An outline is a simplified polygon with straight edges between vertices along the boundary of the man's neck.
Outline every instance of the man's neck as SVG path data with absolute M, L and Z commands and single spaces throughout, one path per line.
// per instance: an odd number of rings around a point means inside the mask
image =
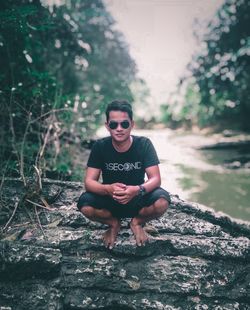
M 115 151 L 121 152 L 125 152 L 129 149 L 132 144 L 133 140 L 132 136 L 131 136 L 125 141 L 119 142 L 112 140 L 113 147 L 117 150 Z

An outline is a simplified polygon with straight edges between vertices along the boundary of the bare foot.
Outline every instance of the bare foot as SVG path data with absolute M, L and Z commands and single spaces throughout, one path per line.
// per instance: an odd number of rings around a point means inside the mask
M 112 249 L 114 246 L 118 233 L 120 229 L 120 223 L 117 224 L 113 226 L 109 226 L 111 227 L 103 234 L 104 245 L 105 243 L 106 248 Z
M 148 236 L 144 230 L 141 225 L 137 224 L 132 224 L 131 222 L 130 226 L 132 231 L 134 235 L 136 240 L 136 244 L 139 246 L 145 245 L 146 241 L 148 241 Z

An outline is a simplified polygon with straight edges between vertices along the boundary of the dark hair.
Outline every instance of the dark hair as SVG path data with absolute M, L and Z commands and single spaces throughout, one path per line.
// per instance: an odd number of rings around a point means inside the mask
M 113 101 L 107 105 L 106 112 L 106 118 L 107 122 L 109 119 L 109 115 L 110 111 L 118 111 L 127 112 L 130 119 L 133 120 L 133 113 L 131 104 L 129 103 L 125 100 L 115 100 Z

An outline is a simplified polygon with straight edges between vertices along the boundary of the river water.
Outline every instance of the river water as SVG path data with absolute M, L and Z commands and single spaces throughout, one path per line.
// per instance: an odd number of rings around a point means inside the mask
M 197 150 L 199 146 L 220 142 L 223 137 L 216 135 L 206 136 L 199 134 L 193 134 L 175 131 L 168 129 L 142 130 L 137 129 L 133 131 L 133 135 L 142 135 L 151 139 L 157 151 L 160 161 L 160 168 L 162 180 L 162 186 L 170 192 L 177 195 L 182 199 L 202 204 L 213 209 L 227 214 L 235 218 L 250 221 L 250 168 L 228 169 L 223 165 L 224 161 L 239 156 L 236 150 Z M 103 129 L 98 132 L 98 137 L 107 135 L 106 129 Z
M 160 168 L 162 179 L 162 186 L 173 194 L 177 194 L 182 199 L 200 203 L 212 208 L 217 211 L 223 212 L 235 218 L 242 219 L 246 221 L 250 221 L 250 168 L 228 169 L 222 164 L 226 161 L 239 156 L 237 150 L 198 150 L 197 148 L 202 145 L 214 143 L 221 141 L 221 137 L 215 135 L 208 137 L 197 134 L 191 134 L 164 129 L 165 130 L 138 130 L 133 133 L 149 137 L 153 143 L 156 149 L 161 162 Z

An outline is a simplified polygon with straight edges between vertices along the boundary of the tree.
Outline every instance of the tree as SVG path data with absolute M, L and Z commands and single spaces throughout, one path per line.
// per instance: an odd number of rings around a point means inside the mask
M 1 2 L 0 7 L 0 117 L 1 169 L 10 175 L 23 176 L 32 174 L 34 164 L 38 164 L 46 176 L 46 171 L 53 170 L 65 173 L 71 173 L 74 162 L 74 150 L 78 148 L 82 139 L 87 139 L 99 125 L 101 120 L 101 114 L 109 100 L 120 97 L 133 101 L 133 96 L 130 89 L 130 85 L 135 78 L 136 70 L 135 64 L 129 54 L 127 45 L 122 34 L 113 29 L 114 21 L 101 0 L 68 1 L 58 6 L 49 6 L 46 1 L 32 0 L 12 0 Z
M 200 104 L 203 108 L 203 113 L 209 113 L 208 122 L 210 123 L 225 120 L 229 123 L 235 123 L 245 129 L 250 129 L 250 124 L 249 120 L 250 114 L 250 38 L 250 0 L 226 0 L 213 19 L 208 26 L 208 30 L 203 39 L 204 50 L 196 54 L 189 66 L 200 90 L 201 99 Z

